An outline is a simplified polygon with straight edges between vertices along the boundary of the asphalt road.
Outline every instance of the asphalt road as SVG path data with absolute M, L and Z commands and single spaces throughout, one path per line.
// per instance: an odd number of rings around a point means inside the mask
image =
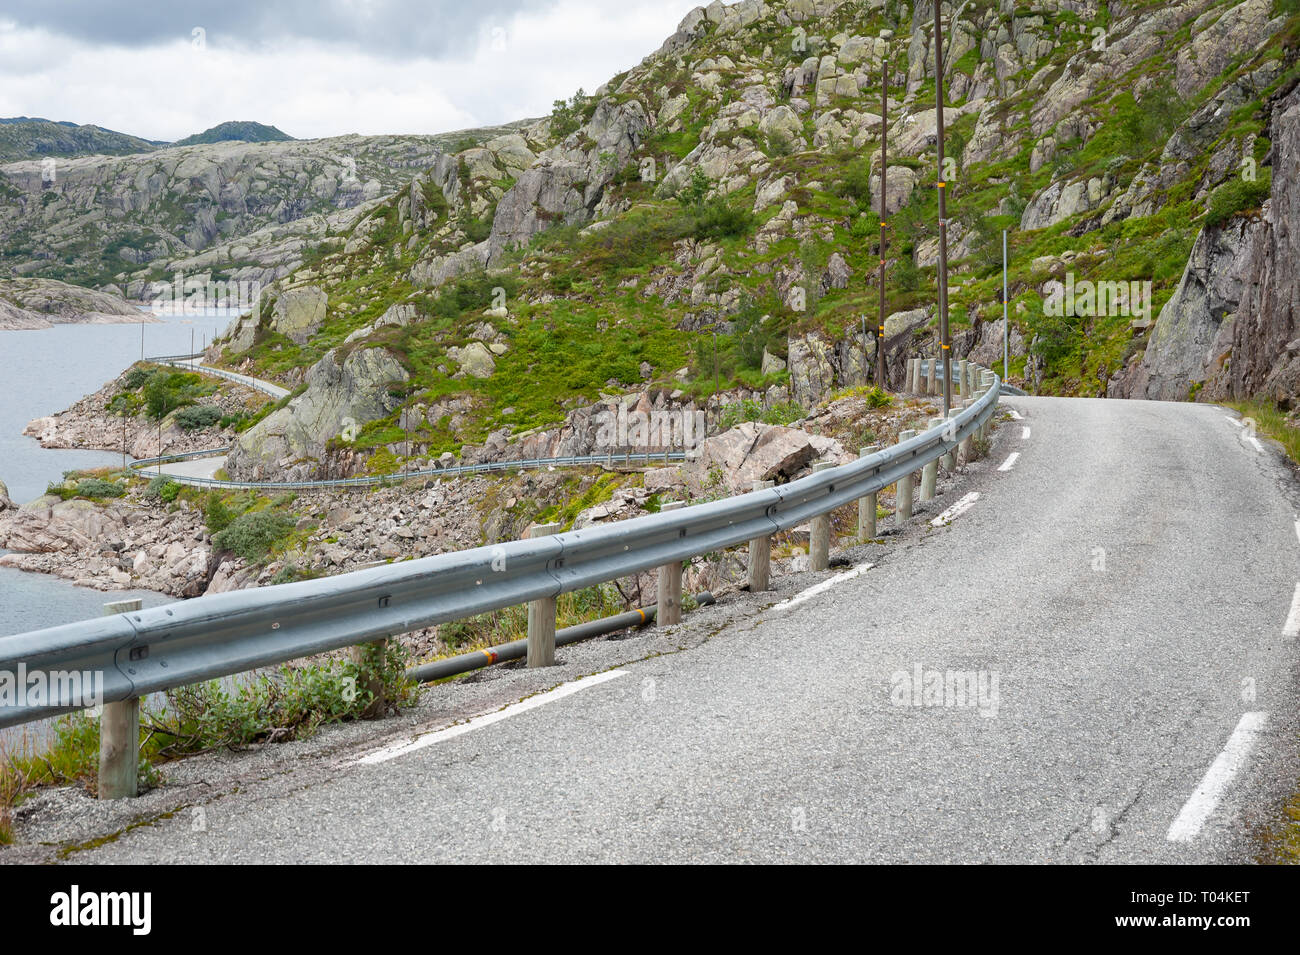
M 946 488 L 941 508 L 973 492 L 980 497 L 946 527 L 931 527 L 934 508 L 895 544 L 859 550 L 877 565 L 787 609 L 750 596 L 678 650 L 640 659 L 609 660 L 593 646 L 561 650 L 563 679 L 604 671 L 604 676 L 502 711 L 497 707 L 543 688 L 526 673 L 419 727 L 353 729 L 344 742 L 297 762 L 282 755 L 227 791 L 185 790 L 203 809 L 201 826 L 189 811 L 160 819 L 70 857 L 81 862 L 583 862 L 1205 862 L 1250 860 L 1256 850 L 1251 828 L 1271 818 L 1296 781 L 1298 638 L 1285 633 L 1300 573 L 1293 480 L 1275 452 L 1250 442 L 1219 408 L 1191 404 L 1018 398 L 1003 401 L 1024 418 L 1002 423 L 990 458 Z M 924 690 L 931 671 L 975 673 L 976 697 L 911 695 L 918 668 Z M 491 712 L 492 719 L 433 737 L 457 717 Z M 428 694 L 473 693 L 443 685 Z M 801 589 L 829 575 L 802 575 Z

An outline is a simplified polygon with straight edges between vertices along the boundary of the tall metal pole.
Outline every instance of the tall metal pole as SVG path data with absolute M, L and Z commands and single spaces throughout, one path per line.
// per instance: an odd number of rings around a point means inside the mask
M 888 57 L 882 63 L 882 130 L 879 213 L 880 222 L 879 275 L 880 309 L 877 337 L 877 384 L 883 388 L 887 387 L 885 376 L 884 340 L 886 312 L 885 268 L 886 264 L 887 223 L 886 206 L 888 106 Z
M 1003 271 L 1004 283 L 1003 294 L 1004 316 L 1004 348 L 1003 381 L 1007 379 L 1009 371 L 1009 338 L 1008 305 L 1007 256 L 1007 230 L 1003 230 Z
M 934 0 L 936 97 L 937 119 L 937 177 L 939 225 L 938 298 L 940 317 L 941 352 L 943 364 L 943 417 L 947 417 L 951 407 L 950 343 L 949 339 L 947 287 L 946 183 L 944 179 L 944 128 L 943 55 L 941 17 L 941 0 Z

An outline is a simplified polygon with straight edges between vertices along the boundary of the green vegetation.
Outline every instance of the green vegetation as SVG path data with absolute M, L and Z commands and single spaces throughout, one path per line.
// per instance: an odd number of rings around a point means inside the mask
M 67 480 L 61 483 L 51 483 L 47 488 L 46 493 L 67 500 L 74 498 L 101 499 L 120 498 L 126 494 L 126 485 L 96 477 L 87 477 L 76 480 Z
M 1205 222 L 1206 226 L 1219 226 L 1240 213 L 1259 208 L 1268 197 L 1271 185 L 1271 169 L 1264 169 L 1256 180 L 1250 181 L 1235 177 L 1217 188 L 1211 195 Z
M 182 408 L 176 413 L 175 420 L 178 426 L 187 431 L 210 427 L 223 420 L 223 412 L 218 406 L 191 406 Z
M 235 518 L 223 529 L 213 535 L 212 542 L 218 550 L 231 552 L 248 562 L 257 562 L 269 557 L 275 545 L 284 540 L 294 528 L 294 522 L 290 516 L 268 510 L 259 510 L 244 513 Z

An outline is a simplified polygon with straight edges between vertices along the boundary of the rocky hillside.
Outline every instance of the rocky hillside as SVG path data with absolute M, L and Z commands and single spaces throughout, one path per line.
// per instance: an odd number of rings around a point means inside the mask
M 48 328 L 55 324 L 90 323 L 155 323 L 158 319 L 125 301 L 119 296 L 45 279 L 0 279 L 0 330 Z
M 936 169 L 932 7 L 891 1 L 748 0 L 693 10 L 656 52 L 591 95 L 560 102 L 551 118 L 439 159 L 365 212 L 326 252 L 276 283 L 272 307 L 232 328 L 224 358 L 300 389 L 294 405 L 244 436 L 235 458 L 249 472 L 322 471 L 330 454 L 404 456 L 426 460 L 472 441 L 508 445 L 560 423 L 603 397 L 639 391 L 699 402 L 716 421 L 727 403 L 778 416 L 787 404 L 807 407 L 834 389 L 868 380 L 874 372 L 882 68 L 890 73 L 886 354 L 889 385 L 899 386 L 906 356 L 936 351 L 937 177 L 948 188 L 950 313 L 956 355 L 1001 365 L 1001 230 L 1010 230 L 1011 380 L 1042 393 L 1185 396 L 1198 386 L 1191 352 L 1213 343 L 1219 327 L 1170 335 L 1197 308 L 1223 320 L 1241 296 L 1232 289 L 1198 292 L 1196 280 L 1225 255 L 1272 276 L 1257 307 L 1287 299 L 1296 269 L 1277 208 L 1290 184 L 1270 177 L 1288 143 L 1300 23 L 1295 0 L 967 3 L 946 30 L 948 163 Z M 1272 311 L 1276 328 L 1229 324 L 1238 361 L 1222 352 L 1206 363 L 1232 370 L 1224 388 L 1251 389 L 1273 372 L 1245 372 L 1246 354 L 1292 341 L 1289 313 Z
M 348 234 L 376 201 L 437 161 L 446 151 L 480 141 L 498 130 L 468 130 L 431 136 L 347 136 L 321 140 L 278 142 L 229 142 L 162 148 L 148 153 L 118 157 L 86 156 L 53 161 L 31 160 L 0 165 L 0 274 L 47 277 L 118 291 L 133 299 L 149 298 L 149 282 L 173 279 L 178 272 L 206 275 L 213 279 L 268 282 L 291 271 L 331 240 Z
M 15 117 L 0 119 L 0 164 L 24 159 L 63 158 L 90 155 L 119 155 L 154 151 L 162 144 L 91 125 L 78 125 L 67 122 L 56 122 L 37 118 Z

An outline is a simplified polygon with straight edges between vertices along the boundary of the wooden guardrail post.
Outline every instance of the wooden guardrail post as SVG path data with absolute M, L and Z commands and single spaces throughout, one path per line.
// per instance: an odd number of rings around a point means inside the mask
M 749 540 L 748 583 L 750 593 L 765 591 L 770 588 L 770 570 L 771 538 L 769 534 Z M 775 486 L 775 481 L 753 481 L 751 491 L 765 490 Z
M 971 460 L 972 445 L 972 434 L 968 434 L 960 440 L 958 448 L 958 464 L 963 465 L 967 463 Z M 967 400 L 962 403 L 961 408 L 963 412 L 968 409 L 974 404 L 973 400 Z
M 933 500 L 936 494 L 937 478 L 939 463 L 937 459 L 929 462 L 923 466 L 919 500 L 924 502 Z M 932 429 L 943 424 L 945 419 L 941 417 L 929 419 L 929 427 Z
M 927 393 L 932 395 L 938 393 L 938 358 L 929 358 Z
M 815 572 L 829 569 L 830 512 L 826 512 L 813 517 L 810 522 L 810 536 L 809 551 L 810 569 Z M 828 462 L 820 462 L 813 465 L 812 469 L 814 473 L 826 470 L 835 466 Z
M 896 501 L 895 514 L 897 522 L 900 526 L 912 518 L 913 496 L 912 473 L 908 473 L 899 478 L 896 484 Z M 916 430 L 909 429 L 900 432 L 898 444 L 901 444 L 916 436 Z
M 527 618 L 527 668 L 549 667 L 555 664 L 556 605 L 558 599 L 554 596 L 545 596 L 530 601 L 528 605 Z M 532 524 L 528 531 L 528 539 L 534 539 L 558 533 L 562 528 L 560 523 Z
M 382 668 L 387 646 L 387 638 L 353 646 L 349 649 L 351 661 L 361 670 L 365 682 L 357 687 L 358 692 L 367 692 L 370 698 L 360 717 L 364 719 L 377 719 L 383 716 L 386 706 L 382 673 L 377 669 L 366 670 L 367 664 L 374 663 L 377 657 L 379 667 Z
M 957 460 L 957 449 L 955 448 L 942 455 L 940 461 L 941 465 L 947 472 L 951 473 L 956 470 Z M 961 411 L 960 407 L 955 407 L 950 409 L 947 421 L 951 423 L 960 415 Z M 956 434 L 956 426 L 954 422 L 950 426 L 952 430 L 951 434 Z
M 970 393 L 969 370 L 969 359 L 961 359 L 958 365 L 958 374 L 957 379 L 959 396 L 963 398 L 968 398 Z
M 656 625 L 661 627 L 681 623 L 682 582 L 682 565 L 680 561 L 673 561 L 658 568 Z M 660 509 L 660 513 L 678 509 L 685 506 L 685 502 L 677 501 L 663 504 Z
M 921 388 L 921 359 L 917 357 L 909 360 L 908 371 L 908 386 L 907 390 L 911 393 L 916 394 L 920 392 Z
M 138 790 L 140 723 L 140 698 L 131 699 L 103 704 L 100 720 L 100 738 L 98 798 L 104 800 L 136 797 Z M 142 604 L 140 598 L 106 603 L 103 607 L 103 617 L 141 610 Z
M 874 539 L 877 535 L 877 520 L 878 492 L 874 491 L 858 500 L 858 536 L 860 540 L 867 540 Z M 871 456 L 880 450 L 880 445 L 871 445 L 860 450 L 860 458 Z

